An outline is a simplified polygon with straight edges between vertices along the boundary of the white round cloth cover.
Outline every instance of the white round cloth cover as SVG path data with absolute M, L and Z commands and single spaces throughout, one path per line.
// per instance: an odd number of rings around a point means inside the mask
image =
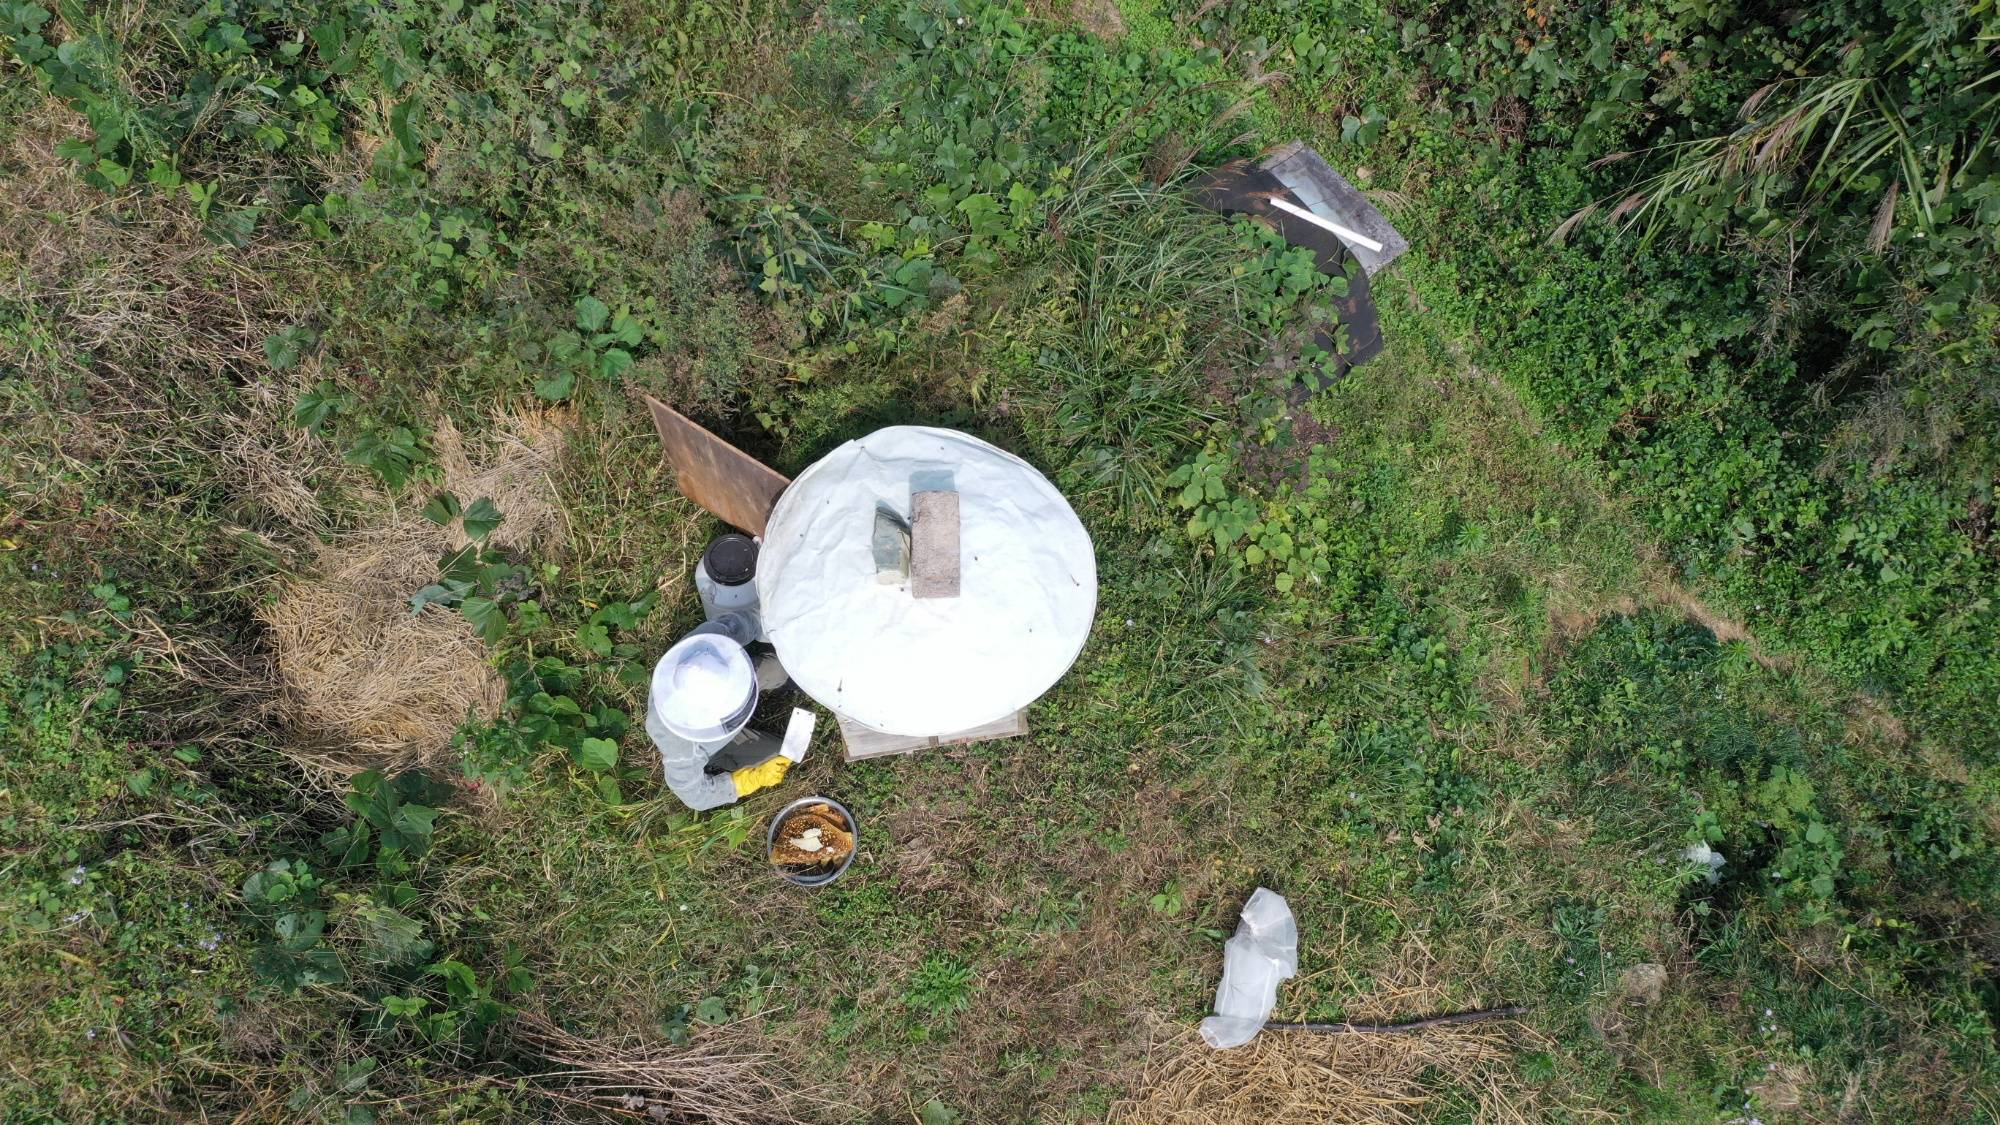
M 785 668 L 805 692 L 840 715 L 882 732 L 908 736 L 945 736 L 1004 719 L 1040 696 L 1069 669 L 1088 635 L 1095 607 L 1096 573 L 1092 543 L 1072 508 L 1048 480 L 1028 463 L 975 437 L 945 429 L 898 425 L 845 444 L 801 473 L 779 498 L 767 522 L 756 578 L 765 628 Z M 908 521 L 912 492 L 936 487 L 959 492 L 961 584 L 958 597 L 917 599 L 905 583 L 878 582 L 872 545 L 876 509 L 881 504 Z

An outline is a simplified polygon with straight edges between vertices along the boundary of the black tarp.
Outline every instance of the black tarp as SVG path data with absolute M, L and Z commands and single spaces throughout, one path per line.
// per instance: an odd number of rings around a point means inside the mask
M 1200 204 L 1225 215 L 1246 214 L 1271 227 L 1290 245 L 1306 247 L 1314 251 L 1316 268 L 1325 275 L 1346 277 L 1348 281 L 1347 296 L 1333 300 L 1336 317 L 1347 328 L 1348 346 L 1339 349 L 1332 334 L 1321 327 L 1314 330 L 1312 343 L 1339 357 L 1343 369 L 1369 361 L 1381 352 L 1384 342 L 1367 275 L 1344 242 L 1325 228 L 1270 206 L 1270 199 L 1279 198 L 1301 207 L 1305 205 L 1272 174 L 1246 159 L 1216 168 L 1195 182 L 1194 197 Z

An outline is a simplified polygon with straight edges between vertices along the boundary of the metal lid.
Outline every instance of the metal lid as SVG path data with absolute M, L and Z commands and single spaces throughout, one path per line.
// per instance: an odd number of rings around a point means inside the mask
M 705 550 L 701 563 L 708 576 L 719 585 L 729 587 L 742 586 L 755 578 L 758 550 L 758 544 L 750 537 L 736 533 L 727 533 L 715 539 Z

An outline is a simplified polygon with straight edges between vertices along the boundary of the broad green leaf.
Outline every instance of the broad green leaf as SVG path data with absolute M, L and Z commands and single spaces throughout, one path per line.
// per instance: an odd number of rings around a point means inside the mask
M 410 116 L 416 101 L 414 96 L 397 104 L 391 109 L 390 118 L 391 131 L 399 146 L 404 163 L 413 164 L 422 160 L 423 152 L 416 134 L 410 123 Z
M 318 984 L 337 985 L 347 983 L 348 977 L 335 952 L 330 949 L 293 950 L 274 944 L 258 948 L 251 955 L 251 969 L 258 977 L 288 993 L 297 991 L 301 987 Z
M 537 380 L 534 385 L 535 393 L 545 401 L 558 402 L 567 399 L 574 390 L 575 380 L 574 372 L 566 370 Z
M 335 867 L 350 867 L 366 862 L 369 857 L 372 838 L 371 828 L 366 821 L 357 821 L 349 825 L 330 831 L 321 837 L 321 844 Z
M 472 596 L 464 599 L 460 606 L 461 611 L 484 642 L 491 644 L 499 642 L 506 634 L 508 622 L 502 607 L 493 599 L 481 596 Z
M 616 378 L 633 365 L 634 359 L 630 353 L 621 348 L 609 348 L 598 357 L 597 367 L 599 377 L 607 379 Z
M 379 1065 L 378 1061 L 371 1056 L 365 1056 L 353 1063 L 339 1066 L 335 1071 L 335 1081 L 338 1091 L 344 1094 L 352 1094 L 364 1089 Z
M 316 431 L 333 415 L 347 409 L 347 399 L 329 380 L 322 380 L 313 388 L 303 393 L 294 406 L 294 422 L 309 431 Z
M 399 488 L 407 482 L 415 464 L 421 455 L 414 432 L 406 427 L 397 427 L 386 431 L 369 430 L 343 458 L 348 463 L 370 468 L 392 488 Z
M 409 803 L 441 807 L 450 801 L 455 792 L 451 786 L 435 779 L 420 768 L 399 773 L 390 783 L 390 789 L 399 800 Z
M 428 997 L 419 996 L 403 996 L 392 995 L 383 997 L 381 1001 L 383 1008 L 393 1016 L 407 1019 L 419 1015 L 429 1004 Z
M 557 333 L 549 339 L 547 346 L 550 356 L 566 363 L 577 359 L 585 354 L 585 346 L 583 338 L 573 331 L 566 330 Z
M 422 510 L 423 517 L 440 526 L 446 526 L 461 513 L 460 503 L 454 494 L 448 491 L 441 491 L 433 496 Z
M 471 584 L 461 581 L 447 579 L 441 582 L 428 585 L 420 589 L 410 599 L 413 615 L 420 612 L 426 605 L 435 604 L 448 608 L 459 606 L 472 589 Z
M 263 342 L 263 350 L 273 370 L 282 372 L 290 369 L 296 365 L 304 350 L 312 343 L 313 335 L 310 331 L 300 328 L 292 328 L 268 335 Z
M 621 310 L 611 322 L 611 335 L 619 342 L 629 347 L 638 345 L 643 339 L 642 325 L 626 311 Z
M 596 332 L 604 327 L 610 314 L 610 309 L 605 303 L 592 296 L 584 296 L 575 303 L 575 317 L 578 328 L 588 332 Z
M 434 943 L 427 939 L 423 922 L 392 908 L 372 904 L 359 911 L 368 957 L 383 965 L 410 965 L 428 958 L 435 950 Z
M 542 714 L 561 716 L 580 716 L 582 712 L 580 707 L 573 698 L 567 695 L 556 695 L 546 692 L 536 692 L 529 697 L 527 705 L 530 710 Z
M 427 966 L 424 971 L 428 974 L 440 977 L 445 980 L 448 993 L 456 998 L 468 998 L 478 995 L 480 991 L 475 973 L 470 967 L 456 960 L 448 959 Z
M 501 524 L 503 518 L 502 514 L 491 498 L 481 498 L 465 509 L 463 516 L 463 526 L 467 537 L 477 542 L 482 540 Z
M 325 928 L 326 914 L 319 910 L 290 911 L 280 916 L 273 926 L 282 946 L 287 949 L 296 950 L 310 949 L 318 944 Z
M 584 769 L 601 772 L 616 768 L 619 756 L 617 742 L 602 738 L 584 738 L 578 745 L 574 757 L 576 764 Z
M 385 849 L 397 851 L 413 858 L 421 857 L 428 849 L 439 810 L 422 805 L 402 804 L 396 809 L 389 825 L 383 830 L 383 844 Z
M 593 612 L 590 619 L 591 623 L 608 625 L 623 629 L 633 628 L 638 622 L 639 609 L 632 603 L 614 602 L 605 605 Z

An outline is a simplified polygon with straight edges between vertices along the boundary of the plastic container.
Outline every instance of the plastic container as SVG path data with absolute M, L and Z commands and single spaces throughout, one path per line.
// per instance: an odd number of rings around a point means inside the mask
M 800 810 L 810 806 L 823 805 L 834 809 L 843 820 L 849 833 L 855 837 L 855 848 L 831 871 L 806 873 L 772 864 L 772 869 L 788 882 L 804 887 L 821 887 L 831 883 L 847 870 L 859 849 L 858 825 L 851 811 L 841 802 L 822 796 L 808 796 L 791 802 L 772 816 L 767 832 L 766 849 L 767 860 L 776 843 L 779 830 L 788 818 Z
M 736 614 L 753 623 L 752 634 L 744 641 L 766 640 L 760 618 L 755 577 L 759 549 L 755 540 L 737 533 L 729 533 L 719 537 L 709 545 L 695 570 L 695 586 L 707 619 L 716 620 L 727 614 Z

